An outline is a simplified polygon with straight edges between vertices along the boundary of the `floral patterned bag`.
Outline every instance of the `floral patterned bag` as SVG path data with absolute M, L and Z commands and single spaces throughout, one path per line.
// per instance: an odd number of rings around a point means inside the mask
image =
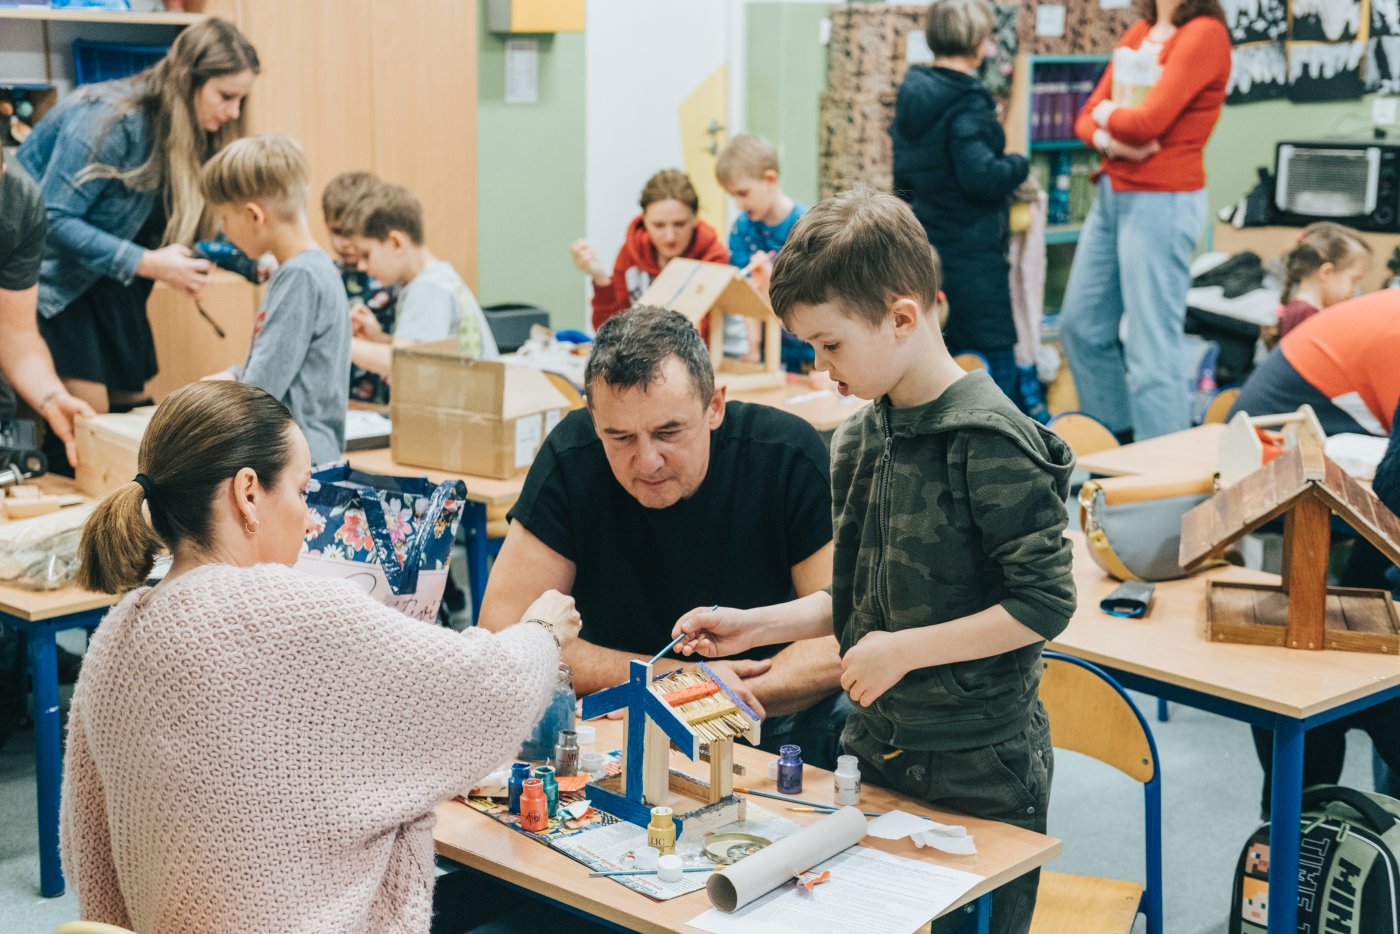
M 374 597 L 414 618 L 433 622 L 444 591 L 451 549 L 465 506 L 466 485 L 460 480 L 433 484 L 424 478 L 384 476 L 356 471 L 343 462 L 315 472 L 307 497 L 313 528 L 307 536 L 296 568 L 310 573 L 353 580 Z

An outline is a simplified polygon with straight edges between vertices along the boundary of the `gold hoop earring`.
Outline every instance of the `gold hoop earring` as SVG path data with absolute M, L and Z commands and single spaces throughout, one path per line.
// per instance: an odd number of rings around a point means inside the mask
M 248 535 L 256 535 L 260 529 L 260 524 L 255 520 L 253 520 L 255 527 L 251 528 L 249 526 L 249 520 L 245 519 L 244 526 Z

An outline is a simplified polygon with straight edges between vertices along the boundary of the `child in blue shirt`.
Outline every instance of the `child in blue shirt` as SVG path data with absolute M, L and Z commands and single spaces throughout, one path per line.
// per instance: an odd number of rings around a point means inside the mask
M 735 137 L 719 155 L 716 165 L 717 179 L 733 199 L 741 212 L 729 235 L 730 263 L 742 269 L 758 263 L 750 272 L 757 286 L 764 292 L 773 257 L 782 247 L 793 227 L 808 209 L 781 190 L 776 152 L 770 143 L 760 137 L 744 134 Z M 761 340 L 758 322 L 731 316 L 726 322 L 726 354 L 756 359 Z M 812 349 L 785 330 L 782 342 L 782 355 L 785 369 L 801 373 L 813 359 Z

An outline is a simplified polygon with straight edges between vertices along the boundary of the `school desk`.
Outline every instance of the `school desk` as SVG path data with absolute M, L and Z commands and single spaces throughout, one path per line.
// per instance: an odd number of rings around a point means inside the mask
M 703 890 L 658 903 L 607 878 L 589 878 L 587 866 L 454 800 L 438 807 L 434 837 L 438 854 L 545 900 L 630 930 L 649 932 L 694 932 L 687 922 L 711 907 Z M 916 847 L 910 840 L 891 841 L 868 838 L 862 843 L 897 855 L 938 863 L 985 877 L 948 911 L 967 911 L 981 932 L 987 932 L 991 892 L 1000 886 L 1052 860 L 1063 850 L 1060 840 L 1011 826 L 931 809 L 922 802 L 879 788 L 867 781 L 862 786 L 861 809 L 885 811 L 897 808 L 949 823 L 965 825 L 974 837 L 978 852 L 970 856 L 951 856 Z M 735 784 L 776 792 L 776 783 L 767 778 L 767 766 L 773 755 L 736 743 L 733 760 L 747 771 Z M 802 798 L 830 802 L 834 791 L 831 773 L 809 765 L 805 767 Z M 622 747 L 623 721 L 597 720 L 596 750 L 610 750 Z M 780 801 L 753 797 L 748 800 L 774 814 L 804 825 L 819 819 L 822 815 L 788 812 Z M 688 761 L 673 751 L 672 767 L 688 774 L 703 774 L 708 765 Z
M 777 408 L 801 418 L 823 433 L 832 432 L 853 414 L 862 410 L 870 402 L 852 397 L 842 397 L 833 389 L 814 390 L 805 376 L 789 375 L 787 385 L 728 393 L 728 399 L 750 403 L 762 404 Z
M 1207 424 L 1183 431 L 1105 450 L 1078 458 L 1077 468 L 1099 476 L 1113 476 L 1151 474 L 1159 476 L 1186 477 L 1211 476 L 1216 471 L 1219 444 L 1226 428 L 1225 424 Z
M 517 499 L 524 485 L 525 474 L 506 480 L 399 464 L 393 460 L 390 447 L 348 452 L 346 456 L 353 468 L 373 473 L 400 476 L 426 477 L 433 483 L 461 479 L 467 486 L 467 501 L 463 519 L 466 533 L 466 550 L 473 623 L 477 620 L 487 581 L 490 549 L 486 528 L 488 507 L 508 506 Z
M 1400 696 L 1400 658 L 1379 654 L 1332 651 L 1312 651 L 1209 641 L 1206 632 L 1206 581 L 1211 579 L 1277 583 L 1278 576 L 1232 567 L 1215 569 L 1183 580 L 1157 583 L 1155 601 L 1147 618 L 1128 621 L 1101 613 L 1098 602 L 1118 584 L 1090 560 L 1082 535 L 1071 533 L 1075 545 L 1074 570 L 1079 606 L 1069 626 L 1049 647 L 1105 667 L 1126 687 L 1271 730 L 1273 734 L 1271 867 L 1269 877 L 1269 930 L 1292 932 L 1296 926 L 1296 912 L 1304 731 Z
M 58 833 L 62 759 L 62 728 L 59 705 L 56 633 L 73 628 L 95 629 L 107 611 L 121 597 L 89 592 L 73 586 L 45 593 L 0 584 L 0 624 L 27 634 L 27 666 L 32 686 L 35 747 L 37 815 L 40 864 L 40 894 L 46 897 L 62 896 L 65 886 L 60 863 Z M 47 475 L 38 484 L 45 493 L 75 494 L 76 486 L 66 478 Z

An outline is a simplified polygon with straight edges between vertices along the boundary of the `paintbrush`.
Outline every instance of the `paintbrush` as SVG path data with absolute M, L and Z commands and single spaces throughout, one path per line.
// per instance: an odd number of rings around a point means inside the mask
M 683 632 L 675 638 L 649 661 L 648 665 L 654 664 L 674 648 L 688 634 Z M 717 603 L 710 608 L 709 612 L 714 612 L 720 607 Z
M 226 338 L 226 334 L 215 319 L 212 317 L 196 298 L 193 302 L 198 312 L 209 324 L 220 339 Z
M 637 870 L 605 871 L 596 871 L 588 873 L 590 877 L 608 877 L 642 875 L 658 875 L 659 869 L 639 869 Z M 684 867 L 680 871 L 684 873 L 705 872 L 711 872 L 715 871 L 713 867 Z

